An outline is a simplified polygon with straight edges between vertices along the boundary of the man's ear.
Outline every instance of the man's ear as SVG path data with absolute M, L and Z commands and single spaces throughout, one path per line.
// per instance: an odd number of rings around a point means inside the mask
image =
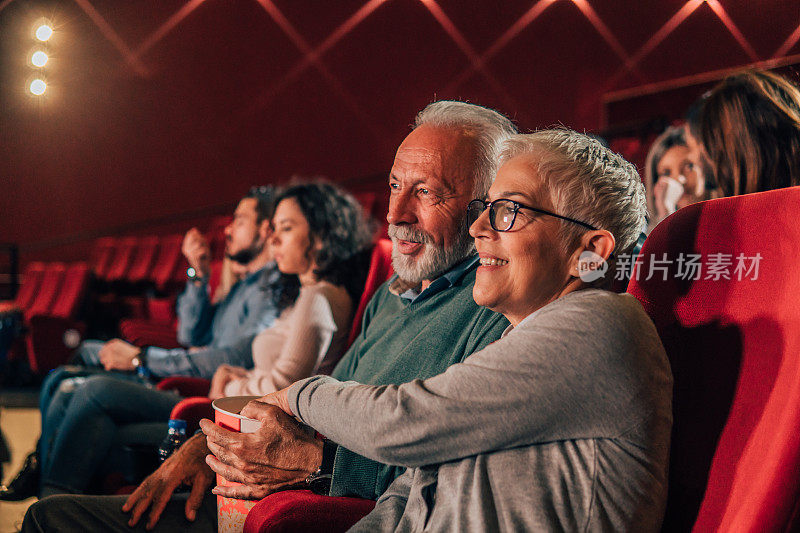
M 274 231 L 270 219 L 264 219 L 259 223 L 258 228 L 258 233 L 262 240 L 266 243 L 271 236 Z
M 596 264 L 607 262 L 615 248 L 616 244 L 613 234 L 606 230 L 601 229 L 599 230 L 592 230 L 582 235 L 579 246 L 575 250 L 570 259 L 570 274 L 576 277 L 578 277 L 582 269 L 596 270 Z

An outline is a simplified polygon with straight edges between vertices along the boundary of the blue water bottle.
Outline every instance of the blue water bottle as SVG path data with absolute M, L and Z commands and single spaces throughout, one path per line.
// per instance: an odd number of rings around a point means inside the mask
M 185 420 L 177 419 L 170 419 L 168 433 L 166 437 L 162 442 L 158 449 L 158 454 L 160 462 L 162 463 L 176 450 L 186 441 L 186 436 L 187 424 Z

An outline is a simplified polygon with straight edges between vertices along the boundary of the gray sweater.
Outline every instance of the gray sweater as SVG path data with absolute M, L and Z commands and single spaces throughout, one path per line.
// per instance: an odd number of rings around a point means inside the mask
M 339 444 L 378 461 L 409 467 L 379 499 L 374 510 L 354 526 L 353 531 L 658 531 L 664 511 L 671 418 L 672 377 L 666 355 L 653 325 L 634 297 L 591 289 L 571 293 L 538 310 L 499 340 L 437 376 L 396 386 L 368 386 L 319 376 L 298 382 L 289 389 L 290 407 L 301 420 Z

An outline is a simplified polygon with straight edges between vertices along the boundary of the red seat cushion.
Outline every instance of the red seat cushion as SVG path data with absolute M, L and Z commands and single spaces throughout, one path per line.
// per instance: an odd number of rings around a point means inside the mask
M 373 509 L 375 501 L 357 498 L 320 496 L 308 490 L 294 490 L 275 493 L 259 501 L 248 515 L 244 525 L 244 533 L 277 533 L 323 531 L 329 533 L 344 532 Z

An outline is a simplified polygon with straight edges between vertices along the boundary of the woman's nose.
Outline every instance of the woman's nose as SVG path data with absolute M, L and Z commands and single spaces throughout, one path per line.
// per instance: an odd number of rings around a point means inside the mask
M 476 220 L 471 225 L 469 229 L 469 234 L 474 238 L 484 237 L 487 236 L 488 232 L 492 231 L 491 225 L 489 219 L 489 208 L 483 210 Z

